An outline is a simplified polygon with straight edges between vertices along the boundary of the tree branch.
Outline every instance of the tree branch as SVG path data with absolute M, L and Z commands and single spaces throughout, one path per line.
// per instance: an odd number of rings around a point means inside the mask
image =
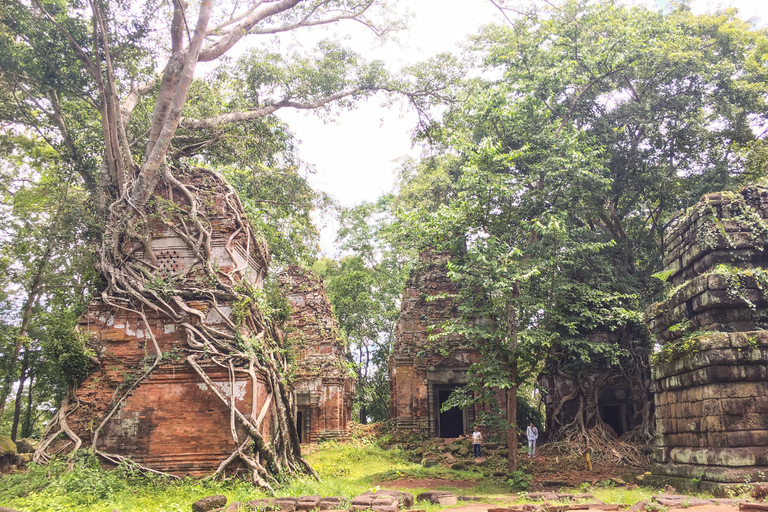
M 203 62 L 213 60 L 221 56 L 239 41 L 244 36 L 250 32 L 258 23 L 267 18 L 286 11 L 296 6 L 302 0 L 282 0 L 274 4 L 255 9 L 253 13 L 238 23 L 230 27 L 222 37 L 210 46 L 201 50 L 199 56 L 199 61 Z
M 332 102 L 352 95 L 363 90 L 357 87 L 334 94 L 313 102 L 308 103 L 304 103 L 286 100 L 254 110 L 224 114 L 208 119 L 196 119 L 182 118 L 180 125 L 181 127 L 195 129 L 211 129 L 219 127 L 223 125 L 238 123 L 267 116 L 282 108 L 313 109 L 320 107 Z

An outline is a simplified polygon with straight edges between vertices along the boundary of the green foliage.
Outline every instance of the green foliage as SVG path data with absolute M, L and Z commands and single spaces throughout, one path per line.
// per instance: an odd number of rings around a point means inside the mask
M 731 10 L 698 17 L 683 7 L 665 12 L 604 1 L 586 2 L 570 0 L 555 8 L 534 6 L 529 15 L 512 18 L 509 26 L 487 26 L 474 41 L 473 55 L 488 77 L 463 81 L 459 104 L 448 108 L 440 124 L 430 124 L 424 132 L 444 154 L 407 166 L 402 174 L 398 200 L 394 202 L 400 236 L 414 248 L 452 253 L 449 277 L 460 285 L 460 317 L 442 326 L 445 334 L 460 334 L 482 346 L 482 362 L 472 366 L 468 397 L 493 403 L 494 388 L 511 389 L 543 370 L 578 375 L 595 368 L 620 364 L 627 372 L 640 372 L 652 348 L 641 312 L 662 292 L 661 253 L 657 242 L 678 211 L 695 203 L 703 193 L 738 187 L 766 173 L 749 162 L 759 160 L 765 135 L 755 132 L 749 118 L 768 121 L 767 76 L 763 65 L 766 48 L 766 33 L 752 30 Z
M 508 475 L 508 479 L 507 482 L 513 491 L 527 491 L 530 487 L 533 477 L 532 475 L 525 473 L 521 471 L 516 471 Z
M 408 255 L 395 246 L 396 242 L 389 231 L 391 219 L 389 212 L 391 197 L 386 196 L 374 204 L 364 204 L 341 212 L 341 226 L 337 240 L 345 251 L 352 253 L 338 261 L 323 259 L 317 261 L 313 268 L 324 280 L 328 296 L 340 325 L 341 331 L 348 344 L 347 356 L 357 377 L 356 394 L 354 409 L 361 423 L 386 420 L 389 414 L 389 384 L 387 376 L 388 360 L 394 338 L 395 327 L 399 314 L 399 304 L 409 263 Z

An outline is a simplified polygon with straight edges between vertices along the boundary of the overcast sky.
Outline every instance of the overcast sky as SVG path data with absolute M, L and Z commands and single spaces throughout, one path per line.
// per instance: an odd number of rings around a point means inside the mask
M 417 122 L 416 114 L 397 106 L 384 107 L 379 100 L 373 99 L 351 111 L 340 113 L 332 122 L 324 123 L 314 114 L 287 110 L 278 113 L 300 139 L 299 152 L 302 159 L 315 166 L 316 172 L 309 179 L 313 186 L 332 195 L 344 206 L 352 206 L 364 201 L 372 201 L 392 189 L 399 159 L 404 156 L 418 157 L 419 151 L 411 146 L 411 134 Z M 369 59 L 382 59 L 392 70 L 424 60 L 438 53 L 457 51 L 468 35 L 476 33 L 480 26 L 492 22 L 503 23 L 504 19 L 489 0 L 400 0 L 398 9 L 403 13 L 407 8 L 408 31 L 399 34 L 397 42 L 388 42 L 382 46 L 359 24 L 342 24 L 315 35 L 299 34 L 297 38 L 318 37 L 344 38 L 347 44 Z M 729 6 L 737 7 L 744 18 L 757 18 L 756 27 L 768 27 L 768 0 L 738 0 L 723 2 L 692 0 L 694 12 L 705 12 Z M 334 257 L 333 241 L 337 227 L 330 219 L 322 230 L 321 248 L 326 256 Z

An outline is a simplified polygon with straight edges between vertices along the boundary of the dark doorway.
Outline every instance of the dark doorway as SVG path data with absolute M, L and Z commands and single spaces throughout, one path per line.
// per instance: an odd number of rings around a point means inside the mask
M 303 421 L 303 415 L 302 411 L 298 411 L 297 413 L 296 424 L 297 432 L 299 440 L 299 443 L 303 443 L 303 432 L 304 428 Z
M 623 411 L 624 407 L 621 405 L 603 405 L 601 408 L 601 416 L 603 421 L 612 428 L 619 437 L 625 432 L 625 423 Z
M 438 421 L 438 437 L 445 438 L 456 438 L 462 436 L 464 433 L 463 411 L 457 407 L 452 408 L 444 412 L 440 410 L 443 404 L 448 398 L 454 388 L 437 389 L 438 407 L 439 416 Z

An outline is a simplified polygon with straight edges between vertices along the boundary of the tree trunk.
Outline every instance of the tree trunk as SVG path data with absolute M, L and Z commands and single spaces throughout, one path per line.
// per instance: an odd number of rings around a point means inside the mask
M 43 278 L 55 246 L 55 240 L 53 233 L 59 228 L 63 210 L 67 200 L 69 185 L 67 185 L 62 192 L 54 219 L 52 223 L 49 227 L 49 236 L 44 250 L 38 261 L 30 286 L 27 298 L 22 311 L 21 323 L 15 347 L 14 358 L 11 369 L 11 374 L 15 368 L 16 363 L 22 347 L 24 338 L 26 337 L 33 307 L 37 300 L 40 293 L 43 282 Z M 3 389 L 3 394 L 0 398 L 0 418 L 3 415 L 11 388 Z
M 22 366 L 22 369 L 19 381 L 19 386 L 16 395 L 16 399 L 11 434 L 11 439 L 15 442 L 17 438 L 17 433 L 20 419 L 22 400 L 24 388 L 24 384 L 26 380 L 29 362 L 29 354 L 28 350 L 25 350 Z
M 367 424 L 367 409 L 365 405 L 361 404 L 360 409 L 359 416 L 360 424 L 365 425 Z
M 511 425 L 507 432 L 508 452 L 508 474 L 519 470 L 519 455 L 517 447 L 517 392 L 518 386 L 514 384 L 507 392 L 507 420 Z
M 32 436 L 34 418 L 33 420 L 33 394 L 34 376 L 30 368 L 29 377 L 27 403 L 27 407 L 24 421 L 22 425 L 21 438 L 28 438 Z
M 518 471 L 519 463 L 517 444 L 517 391 L 519 386 L 518 382 L 517 359 L 515 354 L 518 344 L 518 328 L 516 314 L 516 299 L 518 299 L 520 294 L 519 286 L 515 283 L 511 292 L 511 296 L 508 306 L 508 313 L 507 324 L 510 354 L 510 360 L 508 361 L 509 377 L 511 385 L 507 393 L 507 420 L 510 426 L 507 433 L 508 447 L 508 473 Z

